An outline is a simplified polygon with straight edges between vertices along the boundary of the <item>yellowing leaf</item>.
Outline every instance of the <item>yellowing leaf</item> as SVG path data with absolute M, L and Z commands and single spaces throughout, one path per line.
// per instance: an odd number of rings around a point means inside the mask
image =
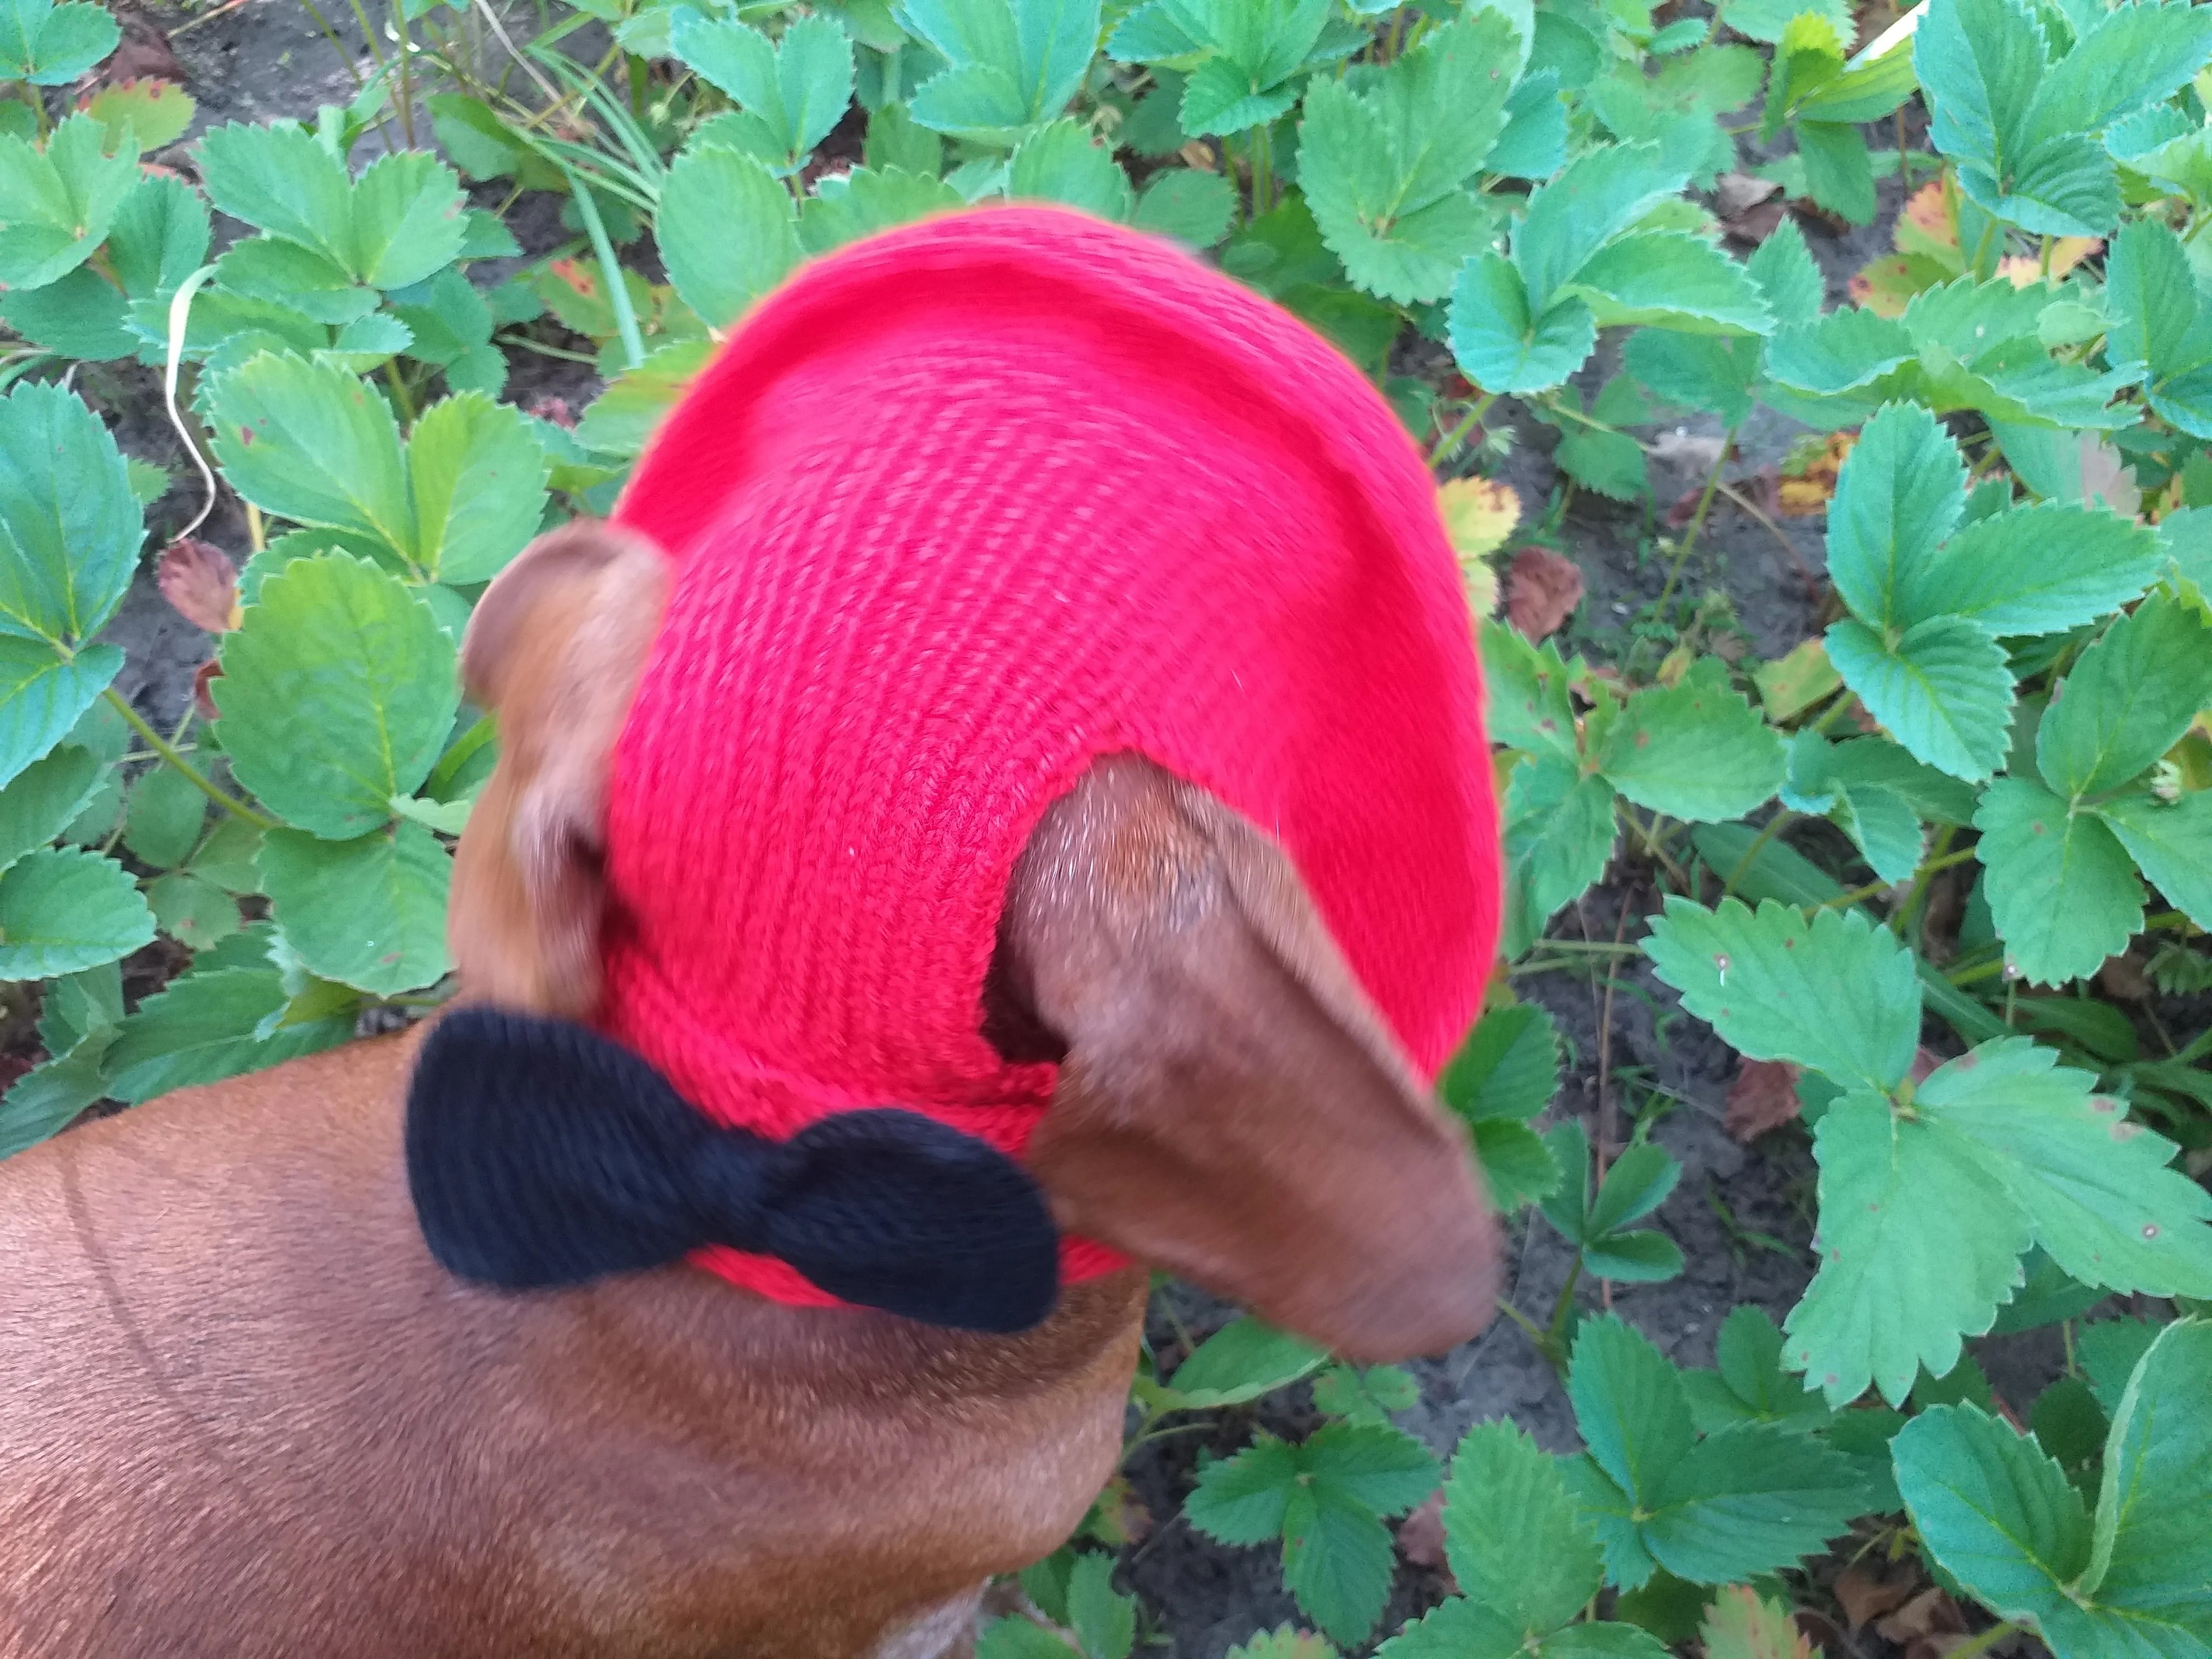
M 1842 680 L 1827 657 L 1824 638 L 1816 635 L 1800 643 L 1783 658 L 1759 665 L 1752 675 L 1769 717 L 1777 721 L 1789 721 L 1838 689 Z
M 1827 434 L 1824 439 L 1794 445 L 1783 463 L 1777 495 L 1781 512 L 1786 515 L 1805 517 L 1825 514 L 1844 463 L 1856 441 L 1856 433 L 1840 432 Z
M 1517 497 L 1509 486 L 1486 478 L 1470 477 L 1449 481 L 1437 489 L 1438 504 L 1451 544 L 1464 565 L 1468 559 L 1486 556 L 1502 547 L 1519 521 L 1521 508 Z
M 1736 1584 L 1722 1589 L 1708 1613 L 1703 1631 L 1708 1659 L 1814 1659 L 1819 1650 L 1813 1648 L 1781 1602 L 1764 1600 L 1748 1585 Z
M 2049 270 L 2045 272 L 2039 258 L 2022 255 L 2005 257 L 1998 262 L 1998 273 L 2016 289 L 2026 289 L 2046 279 L 2055 282 L 2063 277 L 2089 256 L 2103 250 L 2104 239 L 2094 237 L 2060 237 L 2054 241 Z
M 1899 253 L 1928 255 L 1956 270 L 1962 269 L 1957 228 L 1955 203 L 1947 191 L 1944 179 L 1940 178 L 1917 189 L 1902 207 L 1894 231 L 1894 243 Z

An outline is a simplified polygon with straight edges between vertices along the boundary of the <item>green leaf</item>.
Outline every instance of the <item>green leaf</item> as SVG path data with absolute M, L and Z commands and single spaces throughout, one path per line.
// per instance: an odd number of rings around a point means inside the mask
M 1443 1510 L 1446 1558 L 1462 1593 L 1510 1620 L 1522 1637 L 1546 1635 L 1572 1620 L 1602 1584 L 1601 1556 L 1595 1540 L 1577 1510 L 1556 1461 L 1509 1421 L 1477 1424 L 1462 1440 L 1453 1458 Z
M 1869 421 L 1840 471 L 1829 510 L 1828 568 L 1831 580 L 1853 613 L 1875 630 L 1906 626 L 1944 610 L 1939 604 L 1909 609 L 1905 596 L 1924 583 L 1922 574 L 1958 523 L 1965 501 L 1965 468 L 1956 446 L 1929 411 L 1917 404 L 1892 403 Z
M 2200 927 L 2212 928 L 2212 793 L 2188 793 L 2170 805 L 2148 795 L 2122 795 L 2094 809 L 2148 880 Z
M 498 404 L 479 392 L 465 392 L 444 399 L 424 412 L 410 437 L 407 455 L 416 528 L 415 562 L 426 574 L 447 583 L 464 586 L 490 580 L 523 548 L 541 526 L 546 503 L 546 462 L 528 417 L 511 405 Z
M 1281 117 L 1297 100 L 1297 88 L 1286 85 L 1267 88 L 1225 57 L 1214 56 L 1198 64 L 1188 78 L 1180 112 L 1180 125 L 1193 136 L 1229 135 L 1271 124 Z
M 1514 768 L 1504 805 L 1504 847 L 1507 860 L 1506 918 L 1501 948 L 1509 958 L 1520 955 L 1535 940 L 1551 915 L 1601 878 L 1618 836 L 1613 787 L 1601 778 L 1581 776 L 1571 760 L 1547 755 Z
M 714 343 L 704 338 L 665 345 L 650 353 L 643 364 L 618 376 L 587 409 L 574 431 L 578 441 L 594 453 L 631 458 L 637 455 L 710 356 Z
M 1223 175 L 1192 168 L 1164 169 L 1148 184 L 1138 200 L 1130 222 L 1138 228 L 1174 237 L 1196 248 L 1211 248 L 1226 234 L 1235 204 L 1235 189 Z
M 381 303 L 378 291 L 356 283 L 343 267 L 321 252 L 270 234 L 235 242 L 216 263 L 217 279 L 229 290 L 249 297 L 288 304 L 321 322 L 339 325 L 370 313 Z
M 1565 296 L 1540 314 L 1532 308 L 1520 272 L 1496 253 L 1484 253 L 1463 264 L 1451 287 L 1448 330 L 1449 347 L 1460 368 L 1476 385 L 1492 392 L 1527 393 L 1560 385 L 1583 365 L 1595 348 L 1596 324 L 1589 308 L 1578 298 Z
M 983 1630 L 975 1645 L 975 1659 L 1078 1659 L 1074 1650 L 1060 1638 L 1023 1615 L 1000 1617 Z
M 1627 1495 L 1656 1494 L 1692 1447 L 1695 1436 L 1688 1401 L 1677 1370 L 1650 1340 L 1611 1313 L 1582 1322 L 1573 1349 L 1567 1387 L 1579 1431 L 1593 1462 Z
M 1679 896 L 1669 896 L 1644 946 L 1662 980 L 1681 994 L 1683 1006 L 1750 1059 L 1792 1060 L 1844 1082 L 1887 1091 L 1905 1080 L 1917 1044 L 1921 1009 L 1911 954 L 1862 913 L 1821 909 L 1808 925 L 1792 908 L 1763 902 L 1755 914 L 1737 900 L 1725 898 L 1713 912 Z
M 30 851 L 0 875 L 0 981 L 22 981 L 64 975 L 117 960 L 149 942 L 154 935 L 154 919 L 128 873 L 116 861 L 82 849 L 55 848 Z
M 1566 285 L 1576 281 L 1600 248 L 1686 181 L 1686 172 L 1664 163 L 1656 143 L 1601 146 L 1570 163 L 1555 179 L 1531 192 L 1527 214 L 1513 240 L 1513 263 L 1526 285 L 1528 310 L 1540 315 Z
M 0 401 L 0 635 L 65 646 L 79 646 L 106 623 L 129 587 L 143 532 L 143 516 L 114 441 L 84 403 L 57 386 L 22 384 Z M 0 765 L 3 783 L 75 722 L 81 703 L 40 747 Z M 59 666 L 50 651 L 26 659 Z M 13 672 L 0 681 L 14 696 Z
M 1568 691 L 1571 675 L 1553 642 L 1534 643 L 1504 623 L 1486 618 L 1480 623 L 1480 654 L 1487 702 L 1486 716 L 1492 742 L 1533 753 L 1572 759 L 1577 755 L 1577 728 Z
M 1947 613 L 1968 617 L 2002 637 L 2058 633 L 2094 621 L 2138 597 L 2157 578 L 2166 556 L 2156 531 L 2108 510 L 2055 502 L 2013 508 L 1968 525 L 1950 538 L 1939 552 L 1905 574 L 1899 612 L 1911 622 Z M 2033 559 L 2019 556 L 2023 547 L 2036 550 Z
M 1842 122 L 1802 119 L 1796 127 L 1798 154 L 1804 168 L 1807 195 L 1817 204 L 1835 213 L 1856 226 L 1872 222 L 1876 210 L 1875 180 L 1867 143 L 1856 126 Z
M 98 757 L 86 748 L 67 744 L 31 764 L 0 790 L 0 872 L 26 854 L 46 845 L 62 833 L 84 808 L 100 785 L 104 769 Z
M 2154 596 L 2130 614 L 2122 616 L 2081 656 L 2057 693 L 2038 732 L 2037 767 L 2054 791 L 2078 799 L 2118 787 L 2142 773 L 2177 742 L 2202 709 L 2212 704 L 2212 631 L 2191 607 L 2163 596 Z
M 1725 426 L 1735 427 L 1748 417 L 1753 405 L 1752 392 L 1760 369 L 1760 348 L 1757 340 L 1672 332 L 1658 328 L 1644 328 L 1629 337 L 1623 357 L 1629 372 L 1662 401 L 1716 414 Z
M 1889 647 L 1875 629 L 1852 618 L 1832 623 L 1825 638 L 1831 663 L 1873 715 L 1917 758 L 1944 772 L 1972 781 L 1986 778 L 2006 762 L 2014 688 L 2005 652 L 1986 629 L 1961 617 L 1938 615 L 1908 628 Z
M 452 171 L 428 152 L 409 151 L 381 156 L 355 181 L 340 161 L 298 123 L 282 121 L 263 125 L 230 124 L 211 129 L 200 139 L 198 155 L 208 198 L 223 212 L 318 253 L 355 282 L 386 290 L 421 282 L 459 256 L 465 233 L 460 185 Z
M 1763 1310 L 1747 1303 L 1732 1310 L 1722 1324 L 1716 1343 L 1716 1372 L 1686 1372 L 1693 1415 L 1701 1431 L 1708 1432 L 1740 1421 L 1768 1421 L 1806 1428 L 1825 1425 L 1831 1414 L 1818 1392 L 1807 1389 L 1803 1378 L 1783 1368 L 1784 1334 Z
M 1223 1543 L 1249 1545 L 1267 1541 L 1282 1534 L 1290 1493 L 1297 1488 L 1302 1468 L 1295 1446 L 1273 1437 L 1261 1437 L 1237 1454 L 1202 1468 L 1183 1508 L 1184 1519 L 1206 1535 Z
M 2203 1644 L 2212 1636 L 2212 1576 L 2202 1517 L 2212 1509 L 2212 1412 L 2209 1412 L 2207 1377 L 2212 1377 L 2212 1325 L 2191 1319 L 2169 1326 L 2143 1356 L 2123 1397 L 2108 1439 L 2094 1530 L 2094 1546 L 2084 1583 L 2112 1624 L 2129 1632 L 2134 1646 L 2173 1649 L 2178 1638 Z
M 1509 1119 L 1485 1119 L 1472 1125 L 1473 1145 L 1493 1206 L 1503 1211 L 1511 1211 L 1549 1195 L 1559 1185 L 1561 1173 L 1545 1141 L 1524 1123 Z
M 1334 1423 L 1322 1426 L 1299 1448 L 1299 1460 L 1309 1481 L 1316 1490 L 1328 1489 L 1350 1503 L 1382 1515 L 1399 1515 L 1416 1506 L 1436 1490 L 1441 1471 L 1434 1457 L 1418 1439 L 1387 1424 Z
M 2092 812 L 2073 811 L 2065 800 L 2026 778 L 2003 777 L 1990 784 L 1975 817 L 1982 837 L 1976 852 L 1986 872 L 1983 888 L 2010 965 L 2031 982 L 2057 985 L 2094 974 L 2108 957 L 2121 952 L 2143 922 L 2142 891 L 2125 850 L 2107 823 Z
M 139 182 L 136 155 L 129 148 L 108 155 L 102 123 L 82 113 L 58 124 L 41 148 L 13 136 L 0 135 L 0 284 L 9 289 L 36 289 L 55 281 L 89 259 L 103 240 L 121 205 Z
M 1346 82 L 1317 81 L 1307 94 L 1298 156 L 1300 184 L 1322 234 L 1355 283 L 1387 299 L 1412 303 L 1442 298 L 1462 262 L 1482 250 L 1490 235 L 1491 215 L 1463 190 L 1502 131 L 1511 80 L 1494 66 L 1516 49 L 1514 27 L 1499 13 L 1487 9 L 1436 29 L 1370 81 L 1371 90 L 1356 94 Z
M 1077 1558 L 1070 1576 L 1067 1594 L 1069 1618 L 1088 1659 L 1127 1659 L 1134 1645 L 1136 1621 L 1135 1598 L 1114 1592 L 1111 1582 L 1115 1563 L 1110 1555 L 1087 1553 Z
M 215 451 L 230 484 L 264 511 L 297 522 L 368 538 L 404 555 L 415 544 L 415 526 L 397 427 L 387 404 L 355 374 L 340 366 L 266 352 L 214 379 L 209 392 Z
M 1900 323 L 1866 310 L 1846 307 L 1806 325 L 1783 327 L 1767 345 L 1769 375 L 1784 386 L 1815 397 L 1838 396 L 1870 386 L 1914 357 L 1917 347 Z
M 796 167 L 835 127 L 852 100 L 854 71 L 852 46 L 844 31 L 827 17 L 801 16 L 790 21 L 777 42 L 740 21 L 712 19 L 685 7 L 677 7 L 670 21 L 670 41 L 676 56 L 766 125 L 784 171 Z
M 193 951 L 205 948 L 236 933 L 240 926 L 240 914 L 236 902 L 216 885 L 191 874 L 173 873 L 160 877 L 148 885 L 145 895 L 160 930 Z
M 2030 147 L 2064 136 L 2098 132 L 2114 121 L 2162 101 L 2187 84 L 2212 54 L 2212 18 L 2190 4 L 2136 3 L 2088 15 L 2096 20 L 2036 85 L 2021 137 Z
M 798 236 L 808 253 L 817 256 L 866 235 L 964 206 L 958 193 L 933 174 L 921 174 L 890 166 L 883 170 L 859 169 L 840 179 L 823 179 L 801 210 Z M 1170 176 L 1212 177 L 1182 171 Z
M 1779 227 L 1764 240 L 1746 262 L 1746 270 L 1764 295 L 1778 327 L 1797 327 L 1811 324 L 1820 319 L 1826 284 L 1795 220 L 1785 216 Z
M 1079 89 L 1098 45 L 1101 14 L 1095 0 L 1062 5 L 1054 0 L 904 0 L 894 11 L 900 26 L 926 42 L 952 65 L 919 88 L 909 103 L 913 118 L 927 128 L 988 143 L 1010 145 L 1024 129 L 1058 117 Z
M 1364 1642 L 1384 1609 L 1395 1566 L 1390 1533 L 1371 1511 L 1324 1489 L 1294 1491 L 1287 1506 L 1283 1548 L 1283 1576 L 1299 1607 L 1325 1632 L 1346 1645 Z
M 1680 1276 L 1685 1269 L 1685 1259 L 1679 1245 L 1656 1229 L 1607 1234 L 1584 1245 L 1582 1255 L 1585 1272 L 1592 1278 L 1629 1283 L 1658 1283 Z
M 1718 1431 L 1686 1452 L 1656 1494 L 1638 1500 L 1654 1512 L 1642 1526 L 1645 1547 L 1662 1566 L 1679 1577 L 1700 1583 L 1725 1583 L 1797 1564 L 1845 1530 L 1863 1505 L 1846 1459 L 1808 1437 L 1774 1423 L 1745 1423 Z
M 118 647 L 104 645 L 80 648 L 70 660 L 59 659 L 50 646 L 0 635 L 0 780 L 11 780 L 66 736 L 124 665 L 124 653 Z
M 2144 1319 L 2121 1318 L 2088 1323 L 2081 1328 L 2078 1342 L 2079 1358 L 2097 1399 L 2109 1416 L 2116 1415 L 2136 1366 L 2163 1328 Z
M 1203 1342 L 1177 1367 L 1168 1385 L 1181 1408 L 1212 1408 L 1249 1402 L 1285 1387 L 1311 1373 L 1327 1360 L 1323 1351 L 1249 1314 L 1235 1320 Z
M 1759 289 L 1742 267 L 1713 245 L 1695 235 L 1675 231 L 1648 231 L 1620 236 L 1583 262 L 1571 284 L 1591 304 L 1601 326 L 1646 323 L 1702 332 L 1765 334 L 1773 326 L 1773 318 Z
M 409 821 L 386 830 L 345 842 L 327 842 L 295 830 L 270 831 L 258 860 L 262 882 L 280 927 L 307 967 L 319 975 L 374 994 L 389 995 L 432 984 L 451 969 L 444 937 L 445 910 L 452 858 L 429 830 Z
M 1129 217 L 1135 199 L 1127 177 L 1105 148 L 1093 142 L 1086 125 L 1070 119 L 1052 122 L 1031 132 L 1014 150 L 1009 164 L 1006 192 L 1012 198 L 1034 198 L 1062 202 L 1115 222 Z
M 1536 1116 L 1556 1094 L 1559 1085 L 1559 1049 L 1557 1029 L 1549 1013 L 1537 1004 L 1520 1003 L 1487 1012 L 1442 1073 L 1437 1088 L 1446 1105 L 1471 1125 L 1495 1118 L 1525 1121 Z M 0 795 L 0 811 L 4 811 L 6 798 Z
M 27 81 L 35 86 L 61 86 L 75 80 L 114 51 L 120 39 L 120 28 L 106 7 L 77 0 L 51 5 L 45 0 L 15 0 L 0 12 L 0 79 Z
M 2203 1297 L 2212 1291 L 2212 1195 L 2169 1164 L 2176 1150 L 2171 1143 L 2126 1121 L 2122 1102 L 2092 1092 L 2095 1079 L 2089 1073 L 2057 1066 L 2054 1052 L 2022 1037 L 1987 1042 L 1935 1072 L 1921 1085 L 1914 1102 L 1924 1118 L 1941 1130 L 1966 1136 L 1985 1177 L 1996 1179 L 2027 1219 L 2039 1245 L 2075 1279 L 2118 1291 Z
M 1588 1213 L 1585 1239 L 1592 1241 L 1626 1227 L 1655 1212 L 1673 1191 L 1681 1174 L 1681 1165 L 1662 1147 L 1639 1140 L 1625 1148 L 1610 1166 Z
M 451 727 L 457 704 L 454 644 L 427 605 L 389 574 L 344 554 L 294 560 L 264 580 L 240 628 L 225 636 L 215 696 L 222 714 L 216 730 L 240 781 L 290 823 L 325 839 L 347 840 L 389 820 L 392 796 L 413 793 L 428 775 Z M 317 734 L 313 744 L 297 741 L 303 729 Z
M 1650 810 L 1687 821 L 1723 821 L 1743 816 L 1772 796 L 1784 780 L 1784 757 L 1782 742 L 1741 696 L 1729 687 L 1717 659 L 1706 659 L 1673 687 L 1656 686 L 1635 693 L 1609 731 L 1597 759 L 1599 770 L 1624 797 Z M 1720 672 L 1699 672 L 1709 665 Z
M 1375 1659 L 1510 1659 L 1523 1650 L 1523 1638 L 1505 1619 L 1468 1599 L 1455 1597 L 1446 1601 L 1377 1647 Z M 1540 1651 L 1550 1653 L 1548 1645 Z
M 0 1158 L 6 1158 L 60 1132 L 106 1092 L 100 1064 L 115 1036 L 111 1025 L 85 1038 L 16 1079 L 0 1100 Z
M 664 183 L 655 223 L 663 262 L 679 296 L 711 327 L 726 325 L 777 285 L 801 258 L 794 210 L 788 192 L 758 160 L 723 148 L 693 146 L 676 159 Z
M 1789 1363 L 1821 1389 L 1830 1406 L 1842 1407 L 1875 1383 L 1892 1404 L 1902 1403 L 1923 1365 L 1931 1375 L 1946 1375 L 1959 1360 L 1961 1334 L 1986 1331 L 2016 1280 L 2019 1256 L 2031 1239 L 2026 1220 L 1994 1183 L 1964 1138 L 1922 1122 L 1899 1121 L 1880 1095 L 1854 1091 L 1832 1103 L 1814 1131 L 1820 1171 L 1820 1264 L 1812 1285 L 1787 1320 Z
M 130 792 L 125 817 L 125 844 L 143 863 L 160 870 L 180 866 L 197 845 L 210 804 L 207 797 L 180 769 L 158 762 L 142 774 Z
M 283 1009 L 289 999 L 281 974 L 273 969 L 240 967 L 190 972 L 145 1001 L 121 1025 L 106 1056 L 109 1094 L 133 1105 L 180 1088 L 222 1080 L 338 1045 L 352 1038 L 355 1021 L 351 1013 L 281 1028 L 266 1041 L 254 1036 L 262 1019 Z
M 1931 1407 L 1906 1424 L 1892 1443 L 1898 1485 L 1915 1523 L 1939 1562 L 1977 1597 L 2006 1617 L 2039 1622 L 2067 1603 L 2066 1590 L 2089 1565 L 2092 1530 L 2081 1498 L 2057 1465 L 2030 1440 L 1972 1406 Z

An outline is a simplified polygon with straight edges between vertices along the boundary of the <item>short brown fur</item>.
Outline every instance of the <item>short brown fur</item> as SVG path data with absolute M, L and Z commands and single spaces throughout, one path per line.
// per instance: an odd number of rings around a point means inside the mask
M 867 1312 L 787 1310 L 683 1266 L 550 1295 L 497 1295 L 453 1280 L 424 1251 L 404 1187 L 399 1121 L 413 1035 L 377 1039 L 148 1104 L 0 1164 L 0 1614 L 3 1659 L 605 1656 L 609 1659 L 923 1659 L 965 1650 L 977 1590 L 1062 1542 L 1115 1463 L 1145 1293 L 1140 1271 L 1070 1287 L 1042 1327 L 1010 1340 L 949 1334 Z M 1280 850 L 1217 803 L 1131 757 L 1103 762 L 1047 817 L 1010 890 L 994 1018 L 1065 1052 L 1061 1081 L 1031 1159 L 1060 1218 L 1364 1358 L 1438 1351 L 1481 1327 L 1495 1297 L 1496 1234 L 1455 1130 L 1435 1110 L 1334 949 Z M 543 538 L 484 596 L 464 654 L 471 691 L 500 707 L 503 750 L 459 850 L 450 931 L 468 994 L 540 1013 L 586 1014 L 597 994 L 599 810 L 605 766 L 665 599 L 659 556 L 599 526 Z

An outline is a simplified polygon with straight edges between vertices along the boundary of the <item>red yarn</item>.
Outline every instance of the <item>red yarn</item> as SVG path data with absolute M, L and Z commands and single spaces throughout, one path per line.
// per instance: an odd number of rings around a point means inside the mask
M 1304 325 L 1168 244 L 1061 210 L 1024 205 L 963 213 L 876 237 L 809 267 L 754 311 L 658 434 L 615 515 L 658 540 L 678 565 L 668 612 L 617 750 L 609 796 L 605 1031 L 646 1056 L 710 1116 L 781 1137 L 834 1110 L 890 1104 L 921 1110 L 1018 1155 L 1049 1098 L 1054 1068 L 1005 1064 L 979 1034 L 983 986 L 1008 878 L 1040 815 L 1099 755 L 1130 749 L 1212 793 L 1282 842 L 1358 976 L 1425 1074 L 1437 1073 L 1475 1015 L 1495 944 L 1501 893 L 1497 823 L 1468 609 L 1424 462 L 1376 391 Z M 782 1263 L 718 1250 L 703 1265 L 781 1302 L 831 1302 Z M 1121 1263 L 1102 1245 L 1069 1241 L 1063 1275 L 1085 1278 Z

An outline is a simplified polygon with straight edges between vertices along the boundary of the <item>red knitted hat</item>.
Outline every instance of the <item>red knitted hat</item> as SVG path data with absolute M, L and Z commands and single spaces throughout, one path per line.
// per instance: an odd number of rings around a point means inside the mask
M 642 1055 L 710 1118 L 781 1139 L 841 1109 L 891 1105 L 919 1111 L 1018 1156 L 1051 1096 L 1053 1066 L 1005 1063 L 980 1034 L 983 988 L 1009 877 L 1034 826 L 1097 756 L 1132 750 L 1218 796 L 1283 844 L 1357 975 L 1423 1072 L 1433 1077 L 1474 1018 L 1496 943 L 1501 886 L 1498 831 L 1468 612 L 1424 461 L 1373 386 L 1302 323 L 1167 243 L 1060 210 L 1023 205 L 965 212 L 878 236 L 808 267 L 754 311 L 660 429 L 616 512 L 676 562 L 670 606 L 617 748 L 609 789 L 604 1031 Z M 781 1261 L 715 1249 L 702 1263 L 762 1294 L 800 1305 L 834 1301 Z M 1069 1279 L 1119 1265 L 1103 1246 L 1068 1240 L 1061 1265 Z

